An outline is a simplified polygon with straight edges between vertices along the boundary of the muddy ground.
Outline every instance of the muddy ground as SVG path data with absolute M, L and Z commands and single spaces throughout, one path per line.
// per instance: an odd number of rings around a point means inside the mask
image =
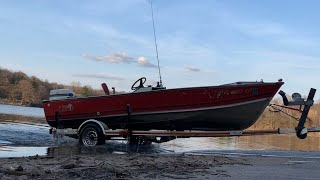
M 1 166 L 0 169 L 0 179 L 319 179 L 320 174 L 319 170 L 320 162 L 319 158 L 313 159 L 308 158 L 304 159 L 296 157 L 262 157 L 250 156 L 246 157 L 236 156 L 210 155 L 166 154 L 143 154 L 134 153 L 130 154 L 105 154 L 45 157 L 36 156 L 23 158 L 10 158 L 0 159 Z

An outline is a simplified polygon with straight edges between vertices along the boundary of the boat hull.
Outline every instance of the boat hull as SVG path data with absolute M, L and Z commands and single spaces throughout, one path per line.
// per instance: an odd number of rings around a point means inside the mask
M 270 101 L 270 99 L 261 99 L 261 100 L 245 103 L 221 107 L 199 110 L 182 111 L 158 113 L 131 115 L 130 120 L 126 114 L 126 116 L 106 117 L 92 117 L 92 119 L 98 120 L 104 122 L 111 129 L 124 129 L 147 130 L 155 129 L 176 130 L 241 130 L 249 127 L 254 124 Z M 62 120 L 59 122 L 62 127 L 77 128 L 85 121 L 89 119 L 87 118 L 80 119 L 66 120 Z M 57 121 L 48 121 L 49 126 L 57 127 Z
M 240 130 L 245 129 L 255 123 L 270 101 L 283 83 L 261 83 L 207 87 L 166 90 L 118 95 L 83 98 L 55 101 L 44 101 L 45 112 L 47 121 L 50 126 L 57 127 L 57 125 L 64 128 L 77 128 L 85 121 L 89 119 L 93 119 L 104 122 L 110 129 L 122 129 L 145 130 L 157 129 L 162 130 Z

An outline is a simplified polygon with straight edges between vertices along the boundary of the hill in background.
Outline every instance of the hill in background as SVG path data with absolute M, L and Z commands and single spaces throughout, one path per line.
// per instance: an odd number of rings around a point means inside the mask
M 34 106 L 41 106 L 41 101 L 49 98 L 50 90 L 55 89 L 63 89 L 65 88 L 74 90 L 76 96 L 83 96 L 104 95 L 103 89 L 99 90 L 94 89 L 89 86 L 81 86 L 80 82 L 73 82 L 69 85 L 65 85 L 56 83 L 55 82 L 51 83 L 46 80 L 42 80 L 34 76 L 29 76 L 22 72 L 21 71 L 17 72 L 13 72 L 9 70 L 0 67 L 0 103 L 5 104 L 19 105 Z

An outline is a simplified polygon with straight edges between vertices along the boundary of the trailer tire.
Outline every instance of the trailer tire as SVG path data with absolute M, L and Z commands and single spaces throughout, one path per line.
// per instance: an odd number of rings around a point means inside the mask
M 103 133 L 102 130 L 98 124 L 94 123 L 90 123 L 86 125 L 81 129 L 79 141 L 80 144 L 86 146 L 93 146 L 100 145 L 105 143 L 105 138 Z
M 307 133 L 303 134 L 301 134 L 302 130 L 301 128 L 301 130 L 297 130 L 296 132 L 296 136 L 300 139 L 304 139 L 307 138 Z

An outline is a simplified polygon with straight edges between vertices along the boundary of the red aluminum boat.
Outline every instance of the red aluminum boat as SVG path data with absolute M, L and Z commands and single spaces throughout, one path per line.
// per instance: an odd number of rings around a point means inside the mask
M 53 99 L 43 101 L 45 114 L 47 122 L 51 127 L 73 128 L 77 129 L 84 122 L 90 119 L 102 122 L 110 129 L 154 130 L 242 130 L 254 124 L 279 89 L 284 83 L 281 81 L 268 83 L 264 82 L 239 82 L 217 86 L 197 87 L 169 89 L 160 86 L 154 87 L 148 86 L 144 88 L 145 78 L 141 78 L 132 85 L 133 92 L 122 94 L 109 94 L 107 86 L 103 85 L 106 95 L 90 97 L 72 97 L 72 95 L 63 98 L 59 98 L 59 94 L 55 94 Z

